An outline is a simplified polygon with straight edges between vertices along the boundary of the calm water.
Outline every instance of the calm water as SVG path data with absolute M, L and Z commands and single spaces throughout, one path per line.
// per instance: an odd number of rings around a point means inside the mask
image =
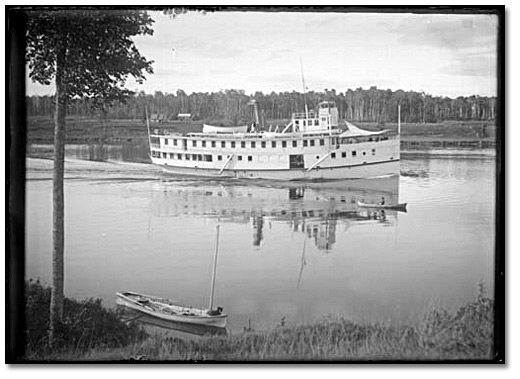
M 217 222 L 221 224 L 215 302 L 229 313 L 228 330 L 239 331 L 250 324 L 257 329 L 274 327 L 284 318 L 286 324 L 309 322 L 331 315 L 369 321 L 414 322 L 432 306 L 454 307 L 476 296 L 477 281 L 484 280 L 490 295 L 493 291 L 494 269 L 495 170 L 493 157 L 475 159 L 417 158 L 402 161 L 400 178 L 313 184 L 276 184 L 269 182 L 229 182 L 182 180 L 167 175 L 150 165 L 75 161 L 67 165 L 66 196 L 66 296 L 79 298 L 102 297 L 107 305 L 114 305 L 116 291 L 129 290 L 172 298 L 196 306 L 206 306 L 208 302 Z M 49 161 L 28 160 L 26 238 L 26 276 L 50 283 L 51 262 L 52 186 Z M 408 213 L 387 211 L 383 216 L 358 207 L 356 201 L 377 202 L 383 195 L 387 202 L 408 202 Z

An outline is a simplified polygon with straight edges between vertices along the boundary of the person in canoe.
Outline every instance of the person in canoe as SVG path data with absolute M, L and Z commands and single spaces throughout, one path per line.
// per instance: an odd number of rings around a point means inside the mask
M 386 198 L 382 197 L 380 203 L 379 201 L 378 205 L 385 205 L 385 199 Z

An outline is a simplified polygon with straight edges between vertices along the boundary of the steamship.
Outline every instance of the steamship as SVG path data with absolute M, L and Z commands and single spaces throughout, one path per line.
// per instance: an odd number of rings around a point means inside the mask
M 174 174 L 218 178 L 289 180 L 327 180 L 368 178 L 399 174 L 400 146 L 400 133 L 384 130 L 375 132 L 364 130 L 348 122 L 339 120 L 337 107 L 334 102 L 324 101 L 318 104 L 318 110 L 292 114 L 291 122 L 284 126 L 271 127 L 267 130 L 258 130 L 255 126 L 223 127 L 204 125 L 202 132 L 182 134 L 172 134 L 168 132 L 149 131 L 150 155 L 153 163 Z

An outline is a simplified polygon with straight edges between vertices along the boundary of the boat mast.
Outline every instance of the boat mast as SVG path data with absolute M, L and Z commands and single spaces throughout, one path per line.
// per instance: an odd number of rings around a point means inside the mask
M 302 79 L 303 89 L 303 96 L 305 109 L 305 113 L 306 121 L 308 118 L 308 109 L 306 101 L 306 88 L 304 76 L 302 60 L 300 56 L 300 62 Z
M 217 234 L 214 257 L 213 261 L 213 265 L 212 280 L 210 296 L 209 305 L 209 310 L 212 310 L 213 306 L 214 294 L 215 285 L 216 277 L 217 257 L 219 245 L 219 237 L 220 223 L 218 223 L 216 227 L 217 233 Z

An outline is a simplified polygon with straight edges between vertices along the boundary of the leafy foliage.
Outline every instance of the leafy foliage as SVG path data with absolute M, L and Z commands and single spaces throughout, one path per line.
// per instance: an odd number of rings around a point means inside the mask
M 134 77 L 140 84 L 145 78 L 144 73 L 152 73 L 151 61 L 147 61 L 138 51 L 131 37 L 138 35 L 152 35 L 153 31 L 150 27 L 153 21 L 146 12 L 125 10 L 90 10 L 40 10 L 28 12 L 27 33 L 27 48 L 26 57 L 30 71 L 29 76 L 34 81 L 47 86 L 56 77 L 58 56 L 60 51 L 64 52 L 62 67 L 63 71 L 61 80 L 65 85 L 65 94 L 68 99 L 83 97 L 91 98 L 95 106 L 101 102 L 123 101 L 133 93 L 123 87 L 129 76 Z
M 335 101 L 342 119 L 355 122 L 397 123 L 397 105 L 401 104 L 402 123 L 438 123 L 449 120 L 466 121 L 491 121 L 496 119 L 497 109 L 497 99 L 493 97 L 484 97 L 472 96 L 453 99 L 445 97 L 434 97 L 416 92 L 395 91 L 375 89 L 357 89 L 338 93 L 334 90 L 319 92 L 309 91 L 306 96 L 309 109 L 315 109 L 321 100 Z M 144 108 L 148 106 L 151 114 L 162 114 L 169 120 L 176 120 L 179 113 L 191 113 L 193 120 L 219 121 L 233 125 L 252 121 L 252 107 L 247 105 L 250 99 L 254 98 L 258 105 L 260 114 L 267 120 L 288 120 L 293 112 L 300 112 L 304 109 L 303 96 L 300 92 L 261 93 L 257 92 L 250 96 L 242 90 L 228 90 L 211 93 L 194 92 L 190 94 L 178 89 L 175 93 L 163 93 L 157 90 L 153 95 L 140 93 L 128 99 L 126 105 L 116 102 L 106 109 L 108 119 L 145 119 Z M 33 96 L 27 98 L 27 111 L 29 116 L 51 116 L 53 111 L 51 98 L 46 96 Z M 79 98 L 71 102 L 69 107 L 71 115 L 86 117 L 98 116 L 91 108 L 91 99 Z

